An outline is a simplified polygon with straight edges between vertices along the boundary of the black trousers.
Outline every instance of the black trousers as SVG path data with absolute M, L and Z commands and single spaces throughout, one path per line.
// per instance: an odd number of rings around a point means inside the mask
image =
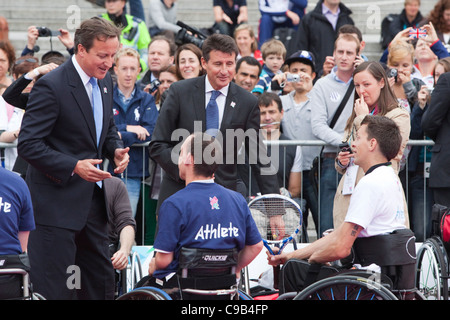
M 107 234 L 107 217 L 105 201 L 103 190 L 95 186 L 90 212 L 85 226 L 79 231 L 37 224 L 35 230 L 31 232 L 28 247 L 31 265 L 31 281 L 35 292 L 42 294 L 47 300 L 70 300 L 74 299 L 87 300 L 108 300 L 114 298 L 114 272 L 109 253 L 109 242 Z M 64 208 L 61 208 L 61 214 L 64 214 Z

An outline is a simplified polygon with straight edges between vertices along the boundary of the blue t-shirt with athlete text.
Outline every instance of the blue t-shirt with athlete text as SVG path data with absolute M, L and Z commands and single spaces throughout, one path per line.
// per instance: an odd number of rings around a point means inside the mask
M 30 192 L 24 180 L 17 174 L 0 167 L 0 255 L 13 254 L 21 254 L 22 250 L 18 235 L 20 231 L 29 231 L 34 230 L 35 224 L 33 211 Z
M 170 265 L 164 270 L 158 270 L 152 275 L 157 278 L 161 278 L 170 273 L 177 271 L 179 250 L 183 247 L 195 248 L 222 249 L 236 248 L 240 251 L 247 245 L 253 245 L 258 243 L 262 240 L 244 197 L 240 194 L 215 183 L 191 182 L 184 188 L 165 200 L 161 206 L 158 218 L 159 226 L 158 233 L 154 245 L 155 250 L 165 252 L 174 252 L 174 258 Z

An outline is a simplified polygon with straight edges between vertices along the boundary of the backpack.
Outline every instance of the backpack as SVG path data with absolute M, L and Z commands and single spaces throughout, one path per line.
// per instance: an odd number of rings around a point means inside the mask
M 395 18 L 399 16 L 399 14 L 389 14 L 382 20 L 381 27 L 381 35 L 380 40 L 383 51 L 387 48 L 391 40 L 390 29 L 390 25 Z
M 280 41 L 284 44 L 286 48 L 290 48 L 291 44 L 291 41 L 295 40 L 295 34 L 296 30 L 292 28 L 285 27 L 281 27 L 274 30 L 273 34 L 273 38 Z
M 447 251 L 450 251 L 450 210 L 448 207 L 438 204 L 434 204 L 432 208 L 432 235 L 437 236 L 441 239 Z

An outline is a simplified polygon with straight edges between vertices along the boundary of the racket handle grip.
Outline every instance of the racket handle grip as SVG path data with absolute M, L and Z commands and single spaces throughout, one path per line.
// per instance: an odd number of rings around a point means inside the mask
M 275 290 L 278 290 L 279 288 L 279 279 L 280 269 L 280 265 L 276 266 L 273 266 L 273 281 L 274 281 L 273 285 Z

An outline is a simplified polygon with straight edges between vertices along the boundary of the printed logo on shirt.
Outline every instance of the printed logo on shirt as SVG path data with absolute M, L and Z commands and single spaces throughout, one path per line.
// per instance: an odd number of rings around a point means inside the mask
M 213 198 L 209 197 L 211 208 L 213 211 L 214 209 L 218 210 L 220 209 L 217 197 L 215 195 Z
M 339 92 L 333 91 L 335 92 L 331 92 L 330 95 L 330 100 L 334 102 L 337 102 L 341 100 L 341 96 Z
M 137 108 L 134 110 L 135 121 L 138 122 L 139 122 L 141 116 L 139 111 L 139 107 L 135 107 Z
M 115 108 L 113 108 L 113 115 L 115 116 L 119 115 L 119 110 Z

